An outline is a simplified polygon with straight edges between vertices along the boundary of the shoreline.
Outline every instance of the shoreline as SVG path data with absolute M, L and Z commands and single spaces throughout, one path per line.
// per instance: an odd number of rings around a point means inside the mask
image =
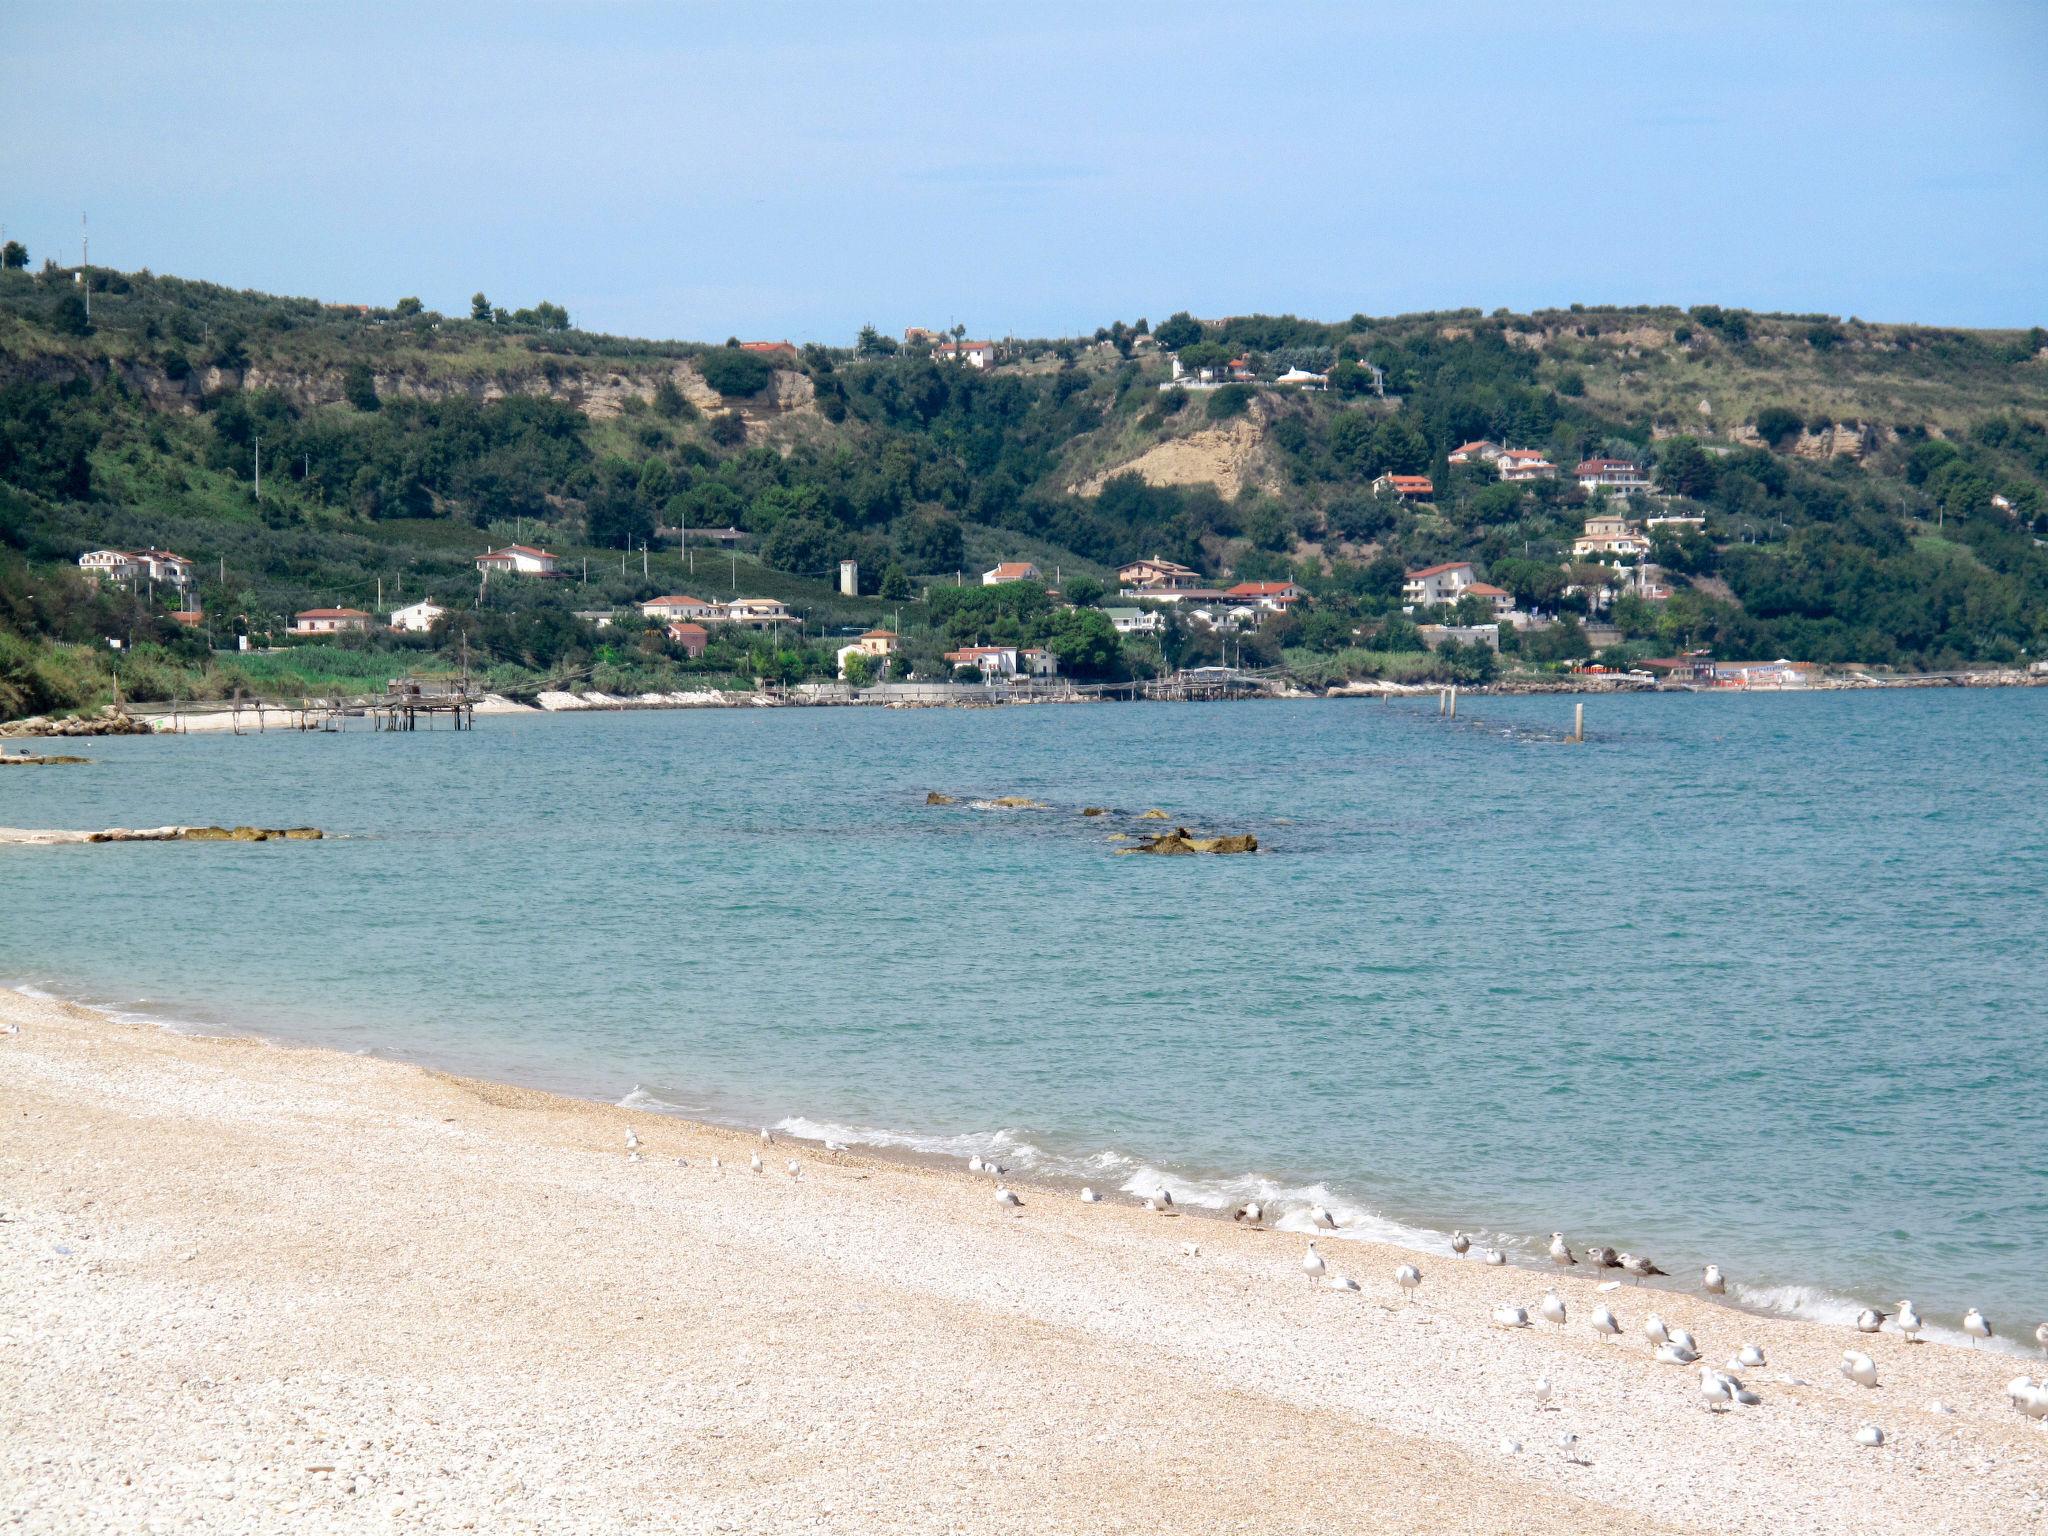
M 0 994 L 0 1063 L 15 1111 L 0 1123 L 6 1199 L 0 1231 L 1 1358 L 20 1391 L 0 1409 L 0 1506 L 31 1532 L 127 1527 L 152 1514 L 181 1529 L 659 1529 L 683 1522 L 742 1530 L 1306 1530 L 1356 1528 L 1361 1506 L 1429 1531 L 2019 1530 L 2041 1518 L 2048 1436 L 2005 1402 L 2002 1387 L 2027 1361 L 1744 1312 L 1689 1293 L 1428 1257 L 1417 1304 L 1403 1305 L 1389 1278 L 1410 1252 L 1371 1241 L 1325 1245 L 1361 1294 L 1304 1284 L 1301 1235 L 1150 1215 L 1126 1198 L 1086 1206 L 1058 1187 L 1016 1181 L 1022 1208 L 999 1206 L 985 1178 L 918 1162 L 786 1141 L 349 1054 L 121 1022 L 76 1004 Z M 1771 1364 L 1744 1374 L 1763 1405 L 1710 1416 L 1692 1370 L 1653 1363 L 1639 1325 L 1649 1309 L 1696 1332 L 1711 1364 L 1753 1341 Z M 1572 1307 L 1569 1329 L 1493 1327 L 1490 1310 L 1554 1288 Z M 1865 1390 L 1834 1372 L 1844 1346 L 1870 1352 L 1883 1385 Z M 1607 1342 L 1582 1324 L 1596 1303 L 1613 1306 L 1627 1331 Z M 1884 1447 L 1853 1443 L 1863 1423 L 1883 1425 Z M 1538 1374 L 1554 1384 L 1548 1407 L 1528 1395 Z

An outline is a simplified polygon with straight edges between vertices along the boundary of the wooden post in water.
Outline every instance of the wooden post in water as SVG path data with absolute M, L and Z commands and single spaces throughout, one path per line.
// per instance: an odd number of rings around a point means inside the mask
M 1447 698 L 1446 691 L 1440 688 L 1439 693 L 1439 714 L 1440 718 L 1445 716 L 1447 708 Z
M 1567 744 L 1582 744 L 1584 738 L 1583 734 L 1584 708 L 1583 702 L 1577 702 L 1575 706 L 1574 723 L 1573 730 L 1567 738 Z
M 1457 710 L 1457 702 L 1458 690 L 1454 684 L 1448 691 L 1448 719 L 1455 721 Z

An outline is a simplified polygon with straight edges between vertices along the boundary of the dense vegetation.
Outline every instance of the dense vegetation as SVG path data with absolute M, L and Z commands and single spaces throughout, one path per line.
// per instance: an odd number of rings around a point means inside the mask
M 381 310 L 251 294 L 142 273 L 31 271 L 24 260 L 0 272 L 0 712 L 88 703 L 121 685 L 138 696 L 363 684 L 461 657 L 505 686 L 674 687 L 683 677 L 819 677 L 832 669 L 831 636 L 888 618 L 909 632 L 909 666 L 940 676 L 947 646 L 993 640 L 1047 644 L 1071 674 L 1104 677 L 1218 657 L 1290 664 L 1313 675 L 1486 676 L 1497 663 L 1485 646 L 1426 654 L 1399 604 L 1404 569 L 1457 557 L 1561 624 L 1505 640 L 1501 666 L 1548 667 L 1585 655 L 1594 611 L 1622 630 L 1619 660 L 1686 647 L 1911 668 L 2034 657 L 2048 642 L 2048 334 L 1959 332 L 1714 308 L 1365 317 L 1332 324 L 1281 317 L 1117 323 L 1088 338 L 1014 342 L 1004 367 L 985 374 L 867 331 L 856 349 L 786 353 L 586 335 L 553 303 L 443 317 L 408 299 Z M 1217 579 L 1294 578 L 1315 596 L 1310 610 L 1248 634 L 1216 635 L 1174 620 L 1160 646 L 1121 641 L 1098 614 L 1072 614 L 1026 592 L 955 585 L 1000 558 L 1030 558 L 1077 597 L 1099 592 L 1116 564 L 1143 555 L 1178 559 Z M 1612 564 L 1573 564 L 1570 543 L 1594 502 L 1569 479 L 1516 487 L 1445 455 L 1478 437 L 1541 449 L 1560 466 L 1602 453 L 1654 465 L 1661 512 L 1705 521 L 1656 544 L 1670 599 L 1607 598 Z M 673 591 L 784 597 L 806 617 L 803 635 L 779 643 L 725 637 L 695 661 L 632 622 L 604 631 L 579 616 Z M 306 605 L 392 606 L 429 594 L 457 612 L 433 637 L 368 637 L 228 660 L 243 635 L 260 647 Z M 200 562 L 203 624 L 171 621 L 168 593 L 105 591 L 75 572 L 84 548 L 172 547 Z M 476 551 L 518 539 L 558 550 L 571 580 L 477 583 Z M 1240 365 L 1255 381 L 1202 392 L 1171 387 L 1172 352 L 1186 370 Z M 1230 473 L 1153 472 L 1147 454 L 1215 452 L 1234 453 Z M 671 530 L 742 529 L 741 552 L 677 551 Z M 1371 489 L 1383 472 L 1430 475 L 1437 493 L 1421 504 Z M 1328 374 L 1327 393 L 1271 388 L 1288 368 Z M 838 561 L 859 560 L 860 596 L 835 595 Z

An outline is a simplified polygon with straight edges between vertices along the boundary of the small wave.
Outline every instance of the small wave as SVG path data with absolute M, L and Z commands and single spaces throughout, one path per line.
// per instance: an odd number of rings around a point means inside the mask
M 189 1035 L 204 1035 L 221 1030 L 224 1026 L 210 1024 L 206 1021 L 179 1018 L 169 1014 L 147 1011 L 148 1000 L 144 999 L 133 1005 L 122 1005 L 59 995 L 28 983 L 18 983 L 8 989 L 27 999 L 89 1008 L 115 1023 L 156 1027 L 175 1033 Z
M 948 1135 L 926 1135 L 813 1119 L 803 1116 L 787 1116 L 773 1124 L 773 1130 L 804 1140 L 869 1146 L 964 1160 L 972 1156 L 995 1157 L 1015 1168 L 1048 1172 L 1042 1150 L 1009 1129 Z

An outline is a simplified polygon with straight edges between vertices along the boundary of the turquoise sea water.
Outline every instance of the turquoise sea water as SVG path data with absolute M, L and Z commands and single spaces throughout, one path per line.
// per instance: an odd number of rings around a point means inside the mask
M 1587 744 L 1560 745 L 1570 699 L 1466 699 L 1453 726 L 1429 702 L 1023 708 L 997 711 L 713 711 L 486 719 L 476 732 L 95 741 L 93 767 L 5 770 L 0 824 L 75 827 L 193 821 L 317 824 L 343 836 L 322 843 L 0 849 L 0 978 L 153 1015 L 404 1057 L 599 1097 L 958 1154 L 994 1151 L 1017 1169 L 1142 1190 L 1164 1177 L 1181 1202 L 1327 1196 L 1366 1231 L 1430 1245 L 1456 1225 L 1520 1246 L 1553 1230 L 1649 1253 L 1681 1279 L 1718 1260 L 1750 1303 L 1818 1312 L 1908 1295 L 1939 1321 L 1981 1304 L 2009 1336 L 2048 1315 L 2048 691 L 1590 699 Z M 1118 858 L 1080 806 L 1163 807 L 1193 826 L 1258 833 L 1258 858 Z M 928 791 L 1038 795 L 1049 812 L 925 806 Z

